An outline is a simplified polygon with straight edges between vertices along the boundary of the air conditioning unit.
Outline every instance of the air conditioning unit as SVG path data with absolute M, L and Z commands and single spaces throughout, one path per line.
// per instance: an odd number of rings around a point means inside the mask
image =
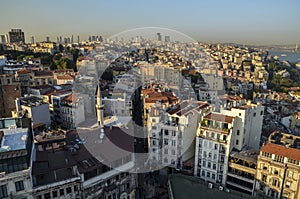
M 213 184 L 212 183 L 208 183 L 208 188 L 211 189 L 213 188 Z
M 225 189 L 221 186 L 219 186 L 219 190 L 222 191 Z

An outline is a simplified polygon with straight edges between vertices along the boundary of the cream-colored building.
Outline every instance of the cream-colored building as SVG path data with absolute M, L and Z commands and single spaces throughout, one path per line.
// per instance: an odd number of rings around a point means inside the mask
M 272 143 L 268 143 L 262 147 L 260 151 L 260 155 L 258 156 L 257 169 L 256 180 L 257 178 L 256 187 L 256 193 L 257 197 L 264 196 L 269 196 L 273 198 L 277 198 L 300 199 L 300 163 L 299 165 L 300 157 L 300 149 L 291 148 L 281 145 Z

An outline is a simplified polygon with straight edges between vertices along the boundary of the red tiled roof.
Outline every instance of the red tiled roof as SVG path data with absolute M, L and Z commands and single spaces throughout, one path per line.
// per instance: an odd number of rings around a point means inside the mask
M 69 95 L 62 100 L 65 101 L 73 103 L 76 103 L 79 99 L 79 94 L 77 93 L 73 93 Z
M 33 70 L 24 68 L 19 70 L 16 72 L 19 74 L 27 74 L 33 72 L 31 71 Z
M 206 119 L 220 121 L 228 123 L 232 123 L 232 122 L 234 118 L 235 117 L 228 116 L 223 114 L 212 113 L 208 114 L 208 115 L 204 117 Z
M 291 148 L 286 147 L 281 145 L 270 143 L 268 143 L 262 147 L 261 150 L 263 152 L 265 152 L 273 154 L 278 155 L 289 158 L 290 159 L 296 160 L 300 161 L 300 151 L 299 149 Z
M 36 71 L 35 74 L 35 76 L 52 76 L 53 74 L 53 72 L 51 71 Z
M 66 75 L 57 76 L 57 79 L 64 80 L 74 80 L 75 78 L 75 77 L 69 74 L 64 74 Z

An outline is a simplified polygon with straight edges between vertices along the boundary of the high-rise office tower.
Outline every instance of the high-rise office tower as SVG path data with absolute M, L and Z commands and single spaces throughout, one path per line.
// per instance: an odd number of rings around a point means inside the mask
M 71 37 L 71 43 L 75 42 L 74 41 L 73 38 L 73 34 Z
M 0 35 L 0 43 L 3 44 L 7 43 L 6 36 L 4 35 Z
M 156 33 L 156 37 L 157 35 L 156 40 L 158 41 L 162 41 L 162 37 L 161 33 Z
M 170 42 L 170 36 L 165 36 L 165 42 Z
M 32 36 L 31 39 L 31 44 L 34 44 L 35 43 L 34 36 Z
M 77 39 L 77 43 L 80 43 L 80 36 L 78 34 Z
M 25 43 L 25 39 L 24 32 L 23 33 L 21 29 L 11 29 L 11 31 L 9 33 L 10 43 L 18 42 L 22 42 Z
M 50 42 L 50 37 L 48 35 L 46 38 L 46 42 Z

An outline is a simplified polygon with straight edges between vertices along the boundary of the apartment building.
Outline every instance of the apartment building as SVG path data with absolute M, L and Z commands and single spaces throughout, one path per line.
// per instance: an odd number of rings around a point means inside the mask
M 194 151 L 195 133 L 199 122 L 201 118 L 209 112 L 211 108 L 209 104 L 202 102 L 188 101 L 184 101 L 171 107 L 165 112 L 163 107 L 160 103 L 156 103 L 155 105 L 150 108 L 149 117 L 148 133 L 149 137 L 150 155 L 150 159 L 160 162 L 163 165 L 178 169 L 182 169 L 182 166 L 188 161 L 192 159 L 194 155 Z
M 239 126 L 240 122 L 236 117 L 234 117 L 214 112 L 212 112 L 203 118 L 197 130 L 196 144 L 195 151 L 195 164 L 194 175 L 199 177 L 204 180 L 225 185 L 227 179 L 229 155 L 233 148 L 234 132 L 236 132 Z
M 30 119 L 26 118 L 4 118 L 0 120 L 0 198 L 4 199 L 15 198 L 25 198 L 30 199 L 32 198 L 31 189 L 32 185 L 30 177 L 31 162 L 32 140 L 32 134 L 31 123 Z

